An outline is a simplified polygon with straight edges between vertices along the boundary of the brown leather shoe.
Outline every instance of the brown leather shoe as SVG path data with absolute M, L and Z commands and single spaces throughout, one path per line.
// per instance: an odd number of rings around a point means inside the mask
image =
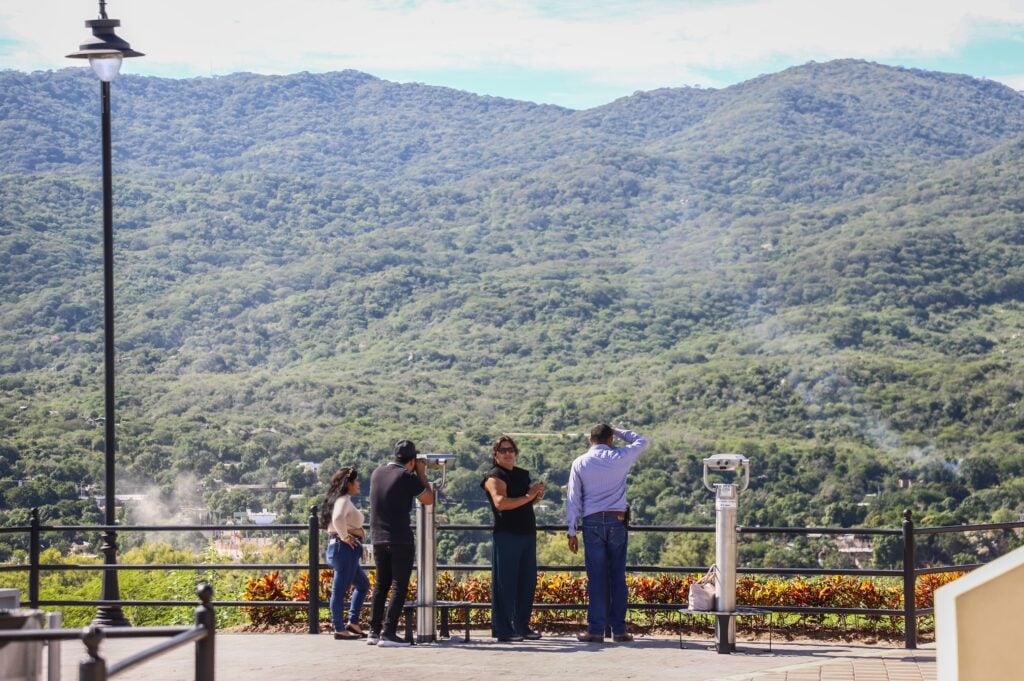
M 613 642 L 631 642 L 635 639 L 632 634 L 628 632 L 622 634 L 618 634 L 613 636 Z
M 577 641 L 585 643 L 604 643 L 604 637 L 599 635 L 595 635 L 588 633 L 581 633 L 576 635 Z

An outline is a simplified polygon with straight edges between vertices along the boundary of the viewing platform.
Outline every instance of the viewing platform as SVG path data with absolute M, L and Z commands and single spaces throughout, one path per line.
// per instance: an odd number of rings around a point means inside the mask
M 546 635 L 539 642 L 495 643 L 487 631 L 474 630 L 468 643 L 459 638 L 426 645 L 384 649 L 369 646 L 363 641 L 335 641 L 330 635 L 219 633 L 216 638 L 216 681 L 352 681 L 370 679 L 377 681 L 407 681 L 418 677 L 452 681 L 477 681 L 482 678 L 526 678 L 536 681 L 566 681 L 570 679 L 670 681 L 931 681 L 937 679 L 934 645 L 910 652 L 892 644 L 871 645 L 821 642 L 774 642 L 769 653 L 767 641 L 739 641 L 737 654 L 717 655 L 709 639 L 683 639 L 673 636 L 640 636 L 632 643 L 581 644 L 569 634 Z M 194 656 L 187 646 L 118 676 L 125 681 L 191 681 L 194 677 Z M 112 639 L 104 642 L 100 651 L 108 661 L 117 661 L 153 643 L 145 639 Z M 77 680 L 78 664 L 86 652 L 79 642 L 65 642 L 62 646 L 62 680 Z

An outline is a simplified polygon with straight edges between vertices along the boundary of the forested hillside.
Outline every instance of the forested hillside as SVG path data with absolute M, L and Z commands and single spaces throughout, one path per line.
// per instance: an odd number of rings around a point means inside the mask
M 490 441 L 502 432 L 519 433 L 524 465 L 552 482 L 543 519 L 559 522 L 566 471 L 591 424 L 607 419 L 651 435 L 657 443 L 631 477 L 630 495 L 640 523 L 707 523 L 711 505 L 699 479 L 701 457 L 734 450 L 751 456 L 755 480 L 741 507 L 742 524 L 896 524 L 904 506 L 930 524 L 1015 518 L 1024 508 L 1024 337 L 1024 96 L 994 82 L 851 61 L 801 66 L 721 90 L 683 88 L 640 93 L 592 110 L 574 111 L 419 85 L 400 85 L 355 72 L 176 80 L 124 76 L 113 85 L 120 492 L 147 492 L 151 503 L 132 512 L 152 520 L 189 508 L 208 508 L 219 518 L 262 505 L 300 520 L 337 464 L 356 461 L 365 475 L 400 436 L 459 456 L 442 509 L 449 519 L 487 518 L 479 483 Z M 102 286 L 97 85 L 80 69 L 46 73 L 0 72 L 0 488 L 3 523 L 21 523 L 29 505 L 43 505 L 48 519 L 93 518 L 95 506 L 78 495 L 102 492 Z M 644 538 L 634 548 L 644 560 L 683 559 L 691 549 Z M 289 488 L 261 491 L 235 485 L 281 482 Z M 297 464 L 323 461 L 318 479 Z

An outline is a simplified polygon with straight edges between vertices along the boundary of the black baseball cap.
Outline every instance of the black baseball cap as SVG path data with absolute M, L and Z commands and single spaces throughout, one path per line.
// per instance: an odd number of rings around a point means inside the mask
M 412 441 L 408 440 L 400 440 L 396 445 L 394 449 L 394 455 L 395 459 L 403 463 L 405 463 L 415 458 L 419 452 Z

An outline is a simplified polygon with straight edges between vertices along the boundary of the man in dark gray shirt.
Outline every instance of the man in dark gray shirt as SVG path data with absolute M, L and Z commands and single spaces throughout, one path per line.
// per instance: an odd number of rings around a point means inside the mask
M 376 572 L 371 611 L 369 644 L 384 647 L 402 647 L 410 644 L 397 636 L 397 629 L 410 579 L 415 551 L 415 541 L 410 522 L 410 512 L 414 498 L 424 505 L 434 504 L 434 495 L 425 473 L 425 461 L 417 459 L 418 452 L 413 442 L 404 439 L 395 445 L 393 461 L 379 467 L 372 473 L 370 481 L 370 526 Z M 385 600 L 387 608 L 385 619 Z

